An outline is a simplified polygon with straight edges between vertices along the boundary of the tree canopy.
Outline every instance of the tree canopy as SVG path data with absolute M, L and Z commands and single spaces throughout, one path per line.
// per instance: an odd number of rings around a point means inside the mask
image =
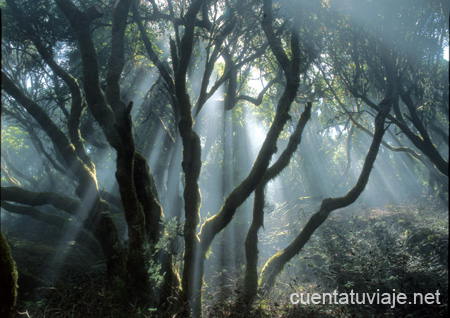
M 449 4 L 444 1 L 385 1 L 325 0 L 316 2 L 281 0 L 102 1 L 78 0 L 6 0 L 2 8 L 2 216 L 25 215 L 74 235 L 72 239 L 105 259 L 108 285 L 123 292 L 138 308 L 156 308 L 162 313 L 199 317 L 204 313 L 202 294 L 207 286 L 219 288 L 219 299 L 225 297 L 226 276 L 241 279 L 236 303 L 251 306 L 256 299 L 266 298 L 285 266 L 295 258 L 332 212 L 362 201 L 369 205 L 396 204 L 427 193 L 448 202 L 449 63 L 444 58 L 444 48 L 449 47 Z M 306 207 L 314 211 L 302 220 L 301 227 L 291 227 L 293 235 L 272 255 L 261 254 L 261 238 L 268 213 L 279 213 L 285 225 Z M 218 282 L 214 282 L 215 266 L 219 266 Z

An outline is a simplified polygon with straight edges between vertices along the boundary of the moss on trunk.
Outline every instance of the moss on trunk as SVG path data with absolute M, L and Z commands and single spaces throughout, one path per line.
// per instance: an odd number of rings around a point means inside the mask
M 299 145 L 301 141 L 302 134 L 307 122 L 310 118 L 311 113 L 312 103 L 308 102 L 304 111 L 300 117 L 295 130 L 290 138 L 286 148 L 275 163 L 266 171 L 263 179 L 255 190 L 255 194 L 253 212 L 253 220 L 249 229 L 245 243 L 246 259 L 246 269 L 244 279 L 244 286 L 241 300 L 247 304 L 252 302 L 257 293 L 258 284 L 257 263 L 259 253 L 257 248 L 258 240 L 258 230 L 263 226 L 264 218 L 264 212 L 265 196 L 264 191 L 267 183 L 278 175 L 288 165 L 293 154 Z
M 262 270 L 260 277 L 260 289 L 262 293 L 266 292 L 272 288 L 275 282 L 276 277 L 282 270 L 287 262 L 291 260 L 295 255 L 299 253 L 315 231 L 327 218 L 330 213 L 335 210 L 349 205 L 356 201 L 356 200 L 365 188 L 375 161 L 385 131 L 384 126 L 385 119 L 389 113 L 392 103 L 391 96 L 389 96 L 380 103 L 380 111 L 375 119 L 375 130 L 373 139 L 365 160 L 363 167 L 358 180 L 352 189 L 347 192 L 344 196 L 336 198 L 327 198 L 322 201 L 319 211 L 313 214 L 303 229 L 290 245 L 269 259 Z
M 14 317 L 14 308 L 16 300 L 17 294 L 17 282 L 18 276 L 14 260 L 13 260 L 10 248 L 2 232 L 0 232 L 0 265 L 2 269 L 0 272 L 0 317 L 10 318 Z

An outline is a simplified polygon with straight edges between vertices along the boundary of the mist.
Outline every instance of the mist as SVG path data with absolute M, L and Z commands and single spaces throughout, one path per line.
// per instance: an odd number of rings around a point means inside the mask
M 409 316 L 446 316 L 448 312 L 448 140 L 449 118 L 448 89 L 448 6 L 443 3 L 335 0 L 315 2 L 299 1 L 128 1 L 103 2 L 60 0 L 55 2 L 7 0 L 2 8 L 2 139 L 1 223 L 2 265 L 6 274 L 0 284 L 8 287 L 0 316 L 143 317 L 190 317 Z M 336 292 L 342 294 L 434 294 L 435 303 L 348 305 L 340 303 L 294 303 L 295 296 Z

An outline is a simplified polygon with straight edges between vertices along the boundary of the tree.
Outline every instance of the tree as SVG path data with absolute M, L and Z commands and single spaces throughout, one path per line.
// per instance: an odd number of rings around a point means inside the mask
M 2 156 L 2 208 L 12 213 L 27 215 L 62 229 L 72 215 L 82 222 L 78 239 L 93 250 L 100 248 L 107 260 L 107 275 L 112 286 L 127 286 L 126 291 L 140 306 L 162 307 L 185 316 L 201 317 L 204 264 L 214 239 L 229 227 L 242 205 L 254 193 L 253 217 L 245 241 L 246 264 L 240 301 L 248 304 L 272 287 L 279 272 L 297 254 L 332 211 L 352 204 L 365 189 L 381 144 L 395 151 L 405 151 L 421 161 L 439 183 L 448 175 L 447 160 L 430 140 L 447 143 L 448 106 L 446 86 L 425 80 L 445 69 L 436 54 L 439 42 L 445 42 L 445 27 L 439 18 L 424 21 L 417 31 L 397 26 L 398 37 L 415 40 L 423 29 L 434 36 L 434 51 L 429 55 L 412 57 L 386 34 L 374 34 L 372 25 L 357 26 L 353 14 L 343 10 L 351 1 L 310 4 L 293 1 L 190 1 L 146 2 L 119 0 L 109 5 L 85 1 L 7 0 L 2 78 L 3 99 L 2 114 L 8 120 L 1 132 L 14 131 Z M 258 232 L 264 223 L 265 189 L 295 158 L 304 131 L 311 120 L 332 121 L 341 117 L 353 125 L 335 125 L 348 139 L 347 159 L 349 167 L 353 130 L 357 128 L 367 133 L 372 139 L 358 179 L 348 191 L 342 179 L 330 181 L 346 190 L 346 194 L 323 199 L 318 212 L 313 215 L 291 244 L 268 260 L 258 276 Z M 249 172 L 232 186 L 228 175 L 240 162 L 226 151 L 233 134 L 225 128 L 238 121 L 247 124 L 238 109 L 245 103 L 259 111 L 270 126 Z M 222 197 L 208 216 L 199 216 L 202 202 L 200 176 L 211 153 L 221 159 Z M 30 174 L 21 173 L 7 155 L 12 150 L 30 142 L 42 161 L 30 167 Z M 204 114 L 217 95 L 221 95 L 223 135 L 204 137 L 200 125 L 202 121 L 217 121 Z M 384 139 L 386 119 L 413 143 L 396 147 Z M 430 16 L 437 9 L 415 4 L 413 8 L 398 7 L 409 24 L 418 15 Z M 174 259 L 173 245 L 177 235 L 168 232 L 173 219 L 182 235 L 184 246 L 181 266 Z M 127 237 L 124 241 L 112 216 L 113 211 L 125 217 Z M 262 73 L 262 87 L 257 92 L 248 84 L 255 71 Z M 387 30 L 396 19 L 383 10 L 379 23 Z M 110 162 L 114 164 L 114 181 L 109 181 L 103 174 Z M 46 204 L 62 212 L 63 216 L 47 211 Z M 373 110 L 377 115 L 366 116 L 363 106 Z M 26 134 L 26 141 L 16 142 L 20 134 Z M 422 151 L 429 161 L 417 154 L 413 147 Z M 364 3 L 368 13 L 374 3 Z M 295 111 L 300 105 L 305 105 L 303 112 Z M 36 19 L 35 8 L 43 14 Z M 344 98 L 347 90 L 354 98 Z M 165 301 L 176 296 L 177 302 Z
M 3 270 L 0 279 L 3 287 L 1 293 L 1 309 L 0 311 L 4 317 L 13 317 L 13 310 L 15 305 L 17 294 L 17 272 L 11 253 L 10 249 L 3 234 L 0 231 L 0 237 L 1 251 L 0 249 L 1 262 Z
M 446 26 L 448 11 L 444 4 L 439 2 L 427 3 L 415 2 L 408 6 L 398 3 L 393 8 L 382 3 L 363 3 L 359 9 L 351 2 L 346 3 L 348 10 L 340 3 L 330 2 L 331 10 L 340 11 L 340 16 L 330 13 L 329 28 L 338 31 L 330 39 L 330 54 L 333 60 L 333 66 L 344 86 L 356 98 L 361 100 L 372 110 L 378 110 L 375 100 L 387 90 L 384 79 L 386 73 L 382 69 L 386 53 L 390 55 L 392 64 L 390 68 L 395 75 L 396 94 L 400 99 L 393 105 L 394 114 L 388 117 L 395 124 L 397 133 L 404 135 L 411 143 L 431 161 L 430 172 L 444 186 L 448 181 L 448 161 L 438 149 L 440 145 L 448 140 L 448 136 L 445 132 L 448 126 L 448 80 L 445 75 L 448 71 L 448 64 L 442 58 L 442 44 L 447 41 Z M 372 23 L 378 23 L 381 27 L 378 31 L 374 30 Z M 364 16 L 366 23 L 357 19 L 355 15 Z M 350 17 L 349 23 L 345 22 L 344 17 Z M 346 109 L 351 116 L 353 111 Z M 351 68 L 345 67 L 350 62 Z M 377 13 L 378 17 L 373 16 Z

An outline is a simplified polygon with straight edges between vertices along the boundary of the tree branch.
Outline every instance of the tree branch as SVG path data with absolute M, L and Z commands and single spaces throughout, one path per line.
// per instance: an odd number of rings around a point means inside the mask
M 36 220 L 43 222 L 49 225 L 54 226 L 61 230 L 66 229 L 66 227 L 72 228 L 72 232 L 77 233 L 76 239 L 80 241 L 81 245 L 86 246 L 97 256 L 101 251 L 99 242 L 94 238 L 90 232 L 85 229 L 80 228 L 76 225 L 71 220 L 60 216 L 47 213 L 35 208 L 27 206 L 22 206 L 11 204 L 2 200 L 1 203 L 1 208 L 2 208 L 11 213 L 29 216 Z
M 64 195 L 56 192 L 36 192 L 30 191 L 17 187 L 1 187 L 1 194 L 2 200 L 10 201 L 26 205 L 33 206 L 38 206 L 42 205 L 49 204 L 76 217 L 82 207 L 80 202 Z
M 46 48 L 31 26 L 25 20 L 20 11 L 13 0 L 7 0 L 8 5 L 18 21 L 25 30 L 41 56 L 54 73 L 62 79 L 70 89 L 72 101 L 70 113 L 68 119 L 68 123 L 69 137 L 76 149 L 77 153 L 84 162 L 95 174 L 95 167 L 87 154 L 83 143 L 82 142 L 79 127 L 81 118 L 81 114 L 85 106 L 82 101 L 81 91 L 76 79 L 59 65 L 56 62 L 53 58 L 51 53 L 51 49 Z M 87 9 L 93 17 L 96 14 L 92 11 L 99 12 L 100 7 L 97 5 Z
M 352 189 L 347 192 L 344 196 L 336 198 L 327 198 L 322 201 L 319 211 L 314 214 L 309 220 L 303 229 L 290 245 L 269 259 L 262 270 L 260 277 L 260 289 L 262 293 L 267 292 L 274 285 L 276 277 L 281 271 L 287 262 L 289 262 L 294 256 L 300 252 L 303 247 L 315 231 L 327 218 L 330 213 L 335 210 L 352 204 L 359 196 L 365 188 L 378 153 L 379 147 L 385 131 L 384 126 L 384 122 L 390 110 L 389 104 L 382 107 L 375 119 L 375 133 L 358 180 Z
M 260 227 L 263 227 L 264 221 L 265 188 L 268 182 L 273 179 L 283 170 L 287 167 L 293 154 L 300 144 L 303 131 L 311 115 L 312 103 L 308 103 L 299 119 L 295 130 L 289 139 L 288 144 L 286 148 L 277 160 L 267 171 L 255 190 L 254 204 L 253 209 L 253 219 L 248 232 L 245 242 L 246 268 L 244 279 L 244 284 L 242 296 L 242 300 L 246 303 L 251 303 L 257 293 L 258 284 L 257 273 L 258 249 L 257 250 L 258 238 L 258 231 Z

